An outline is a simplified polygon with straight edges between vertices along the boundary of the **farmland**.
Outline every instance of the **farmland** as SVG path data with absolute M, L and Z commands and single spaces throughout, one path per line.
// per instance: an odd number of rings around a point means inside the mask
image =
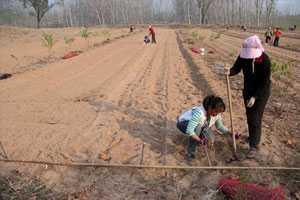
M 263 42 L 265 29 L 250 29 L 244 33 L 239 28 L 227 30 L 219 27 L 180 27 L 155 27 L 157 44 L 143 44 L 143 38 L 148 30 L 139 26 L 133 33 L 129 33 L 127 28 L 101 28 L 95 27 L 88 30 L 94 34 L 85 39 L 81 37 L 79 28 L 37 29 L 9 27 L 1 26 L 0 31 L 0 74 L 9 73 L 12 77 L 0 81 L 0 139 L 9 159 L 45 161 L 63 163 L 140 164 L 142 146 L 145 142 L 143 161 L 143 165 L 208 166 L 203 145 L 198 147 L 195 161 L 186 157 L 187 137 L 176 128 L 177 117 L 192 107 L 201 105 L 204 97 L 213 93 L 223 98 L 228 108 L 226 85 L 226 78 L 221 70 L 226 64 L 231 67 L 241 51 L 243 39 L 256 33 Z M 286 185 L 285 196 L 292 198 L 299 193 L 300 172 L 246 170 L 172 170 L 117 168 L 94 168 L 51 166 L 0 162 L 1 177 L 19 176 L 25 179 L 38 179 L 53 191 L 49 195 L 55 199 L 89 198 L 94 199 L 202 199 L 211 190 L 217 191 L 219 177 L 244 176 L 248 177 L 248 181 L 259 182 L 267 181 L 266 188 L 278 188 Z M 240 162 L 228 163 L 231 153 L 231 138 L 217 133 L 217 140 L 213 148 L 208 151 L 213 166 L 239 166 L 300 167 L 300 145 L 300 106 L 300 32 L 283 31 L 278 47 L 264 45 L 265 51 L 279 66 L 291 62 L 289 69 L 291 76 L 272 74 L 272 89 L 263 120 L 262 138 L 259 155 L 253 160 L 244 159 L 249 147 L 242 139 L 237 145 Z M 248 132 L 244 107 L 242 98 L 243 78 L 241 74 L 231 78 L 234 121 L 235 128 L 246 137 Z M 43 33 L 52 34 L 55 42 L 48 56 L 48 49 L 42 45 Z M 229 108 L 222 115 L 225 126 L 230 127 Z M 65 60 L 60 58 L 70 51 L 76 51 L 80 55 Z M 191 51 L 192 47 L 206 49 L 205 55 L 202 56 Z M 71 47 L 64 43 L 64 37 L 74 37 L 74 42 Z M 101 154 L 109 155 L 110 159 L 106 161 L 101 158 Z M 222 199 L 222 195 L 218 193 L 216 199 Z M 183 41 L 193 41 L 188 45 Z

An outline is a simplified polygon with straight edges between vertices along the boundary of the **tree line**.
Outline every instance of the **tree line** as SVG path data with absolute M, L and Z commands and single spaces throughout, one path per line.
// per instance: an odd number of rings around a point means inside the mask
M 277 11 L 277 4 L 278 0 L 55 0 L 51 1 L 45 0 L 0 0 L 0 24 L 28 27 L 40 26 L 45 27 L 84 27 L 104 25 L 152 24 L 178 24 L 201 25 L 206 24 L 227 25 L 264 26 L 288 26 L 299 23 L 300 16 L 295 14 L 281 13 Z

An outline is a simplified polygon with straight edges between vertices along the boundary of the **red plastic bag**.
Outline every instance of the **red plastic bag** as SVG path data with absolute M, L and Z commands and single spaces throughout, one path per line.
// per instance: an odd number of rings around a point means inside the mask
M 67 59 L 78 55 L 78 54 L 74 52 L 71 52 L 63 56 L 63 59 Z
M 230 197 L 233 199 L 237 199 L 252 200 L 284 200 L 285 198 L 283 191 L 285 187 L 277 188 L 279 189 L 274 189 L 270 190 L 258 187 L 257 185 L 252 183 L 248 184 L 243 183 L 240 181 L 232 180 L 224 178 L 220 178 L 219 181 L 219 188 Z

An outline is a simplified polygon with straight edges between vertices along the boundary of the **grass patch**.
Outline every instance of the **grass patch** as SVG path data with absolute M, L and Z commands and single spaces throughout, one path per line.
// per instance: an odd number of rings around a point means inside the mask
M 21 177 L 17 176 L 0 176 L 0 199 L 13 200 L 17 199 L 20 200 L 37 199 L 41 200 L 45 199 L 59 199 L 63 198 L 63 194 L 54 194 L 51 189 L 48 189 L 45 184 L 36 179 L 26 178 Z

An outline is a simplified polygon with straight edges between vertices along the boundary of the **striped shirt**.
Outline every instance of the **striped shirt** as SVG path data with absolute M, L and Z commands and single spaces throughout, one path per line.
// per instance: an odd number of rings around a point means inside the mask
M 180 121 L 178 122 L 185 121 L 189 121 L 187 128 L 186 133 L 187 134 L 190 136 L 195 134 L 195 128 L 199 125 L 203 127 L 206 122 L 208 121 L 206 115 L 206 111 L 203 106 L 199 106 L 189 110 L 180 116 L 178 120 Z M 209 126 L 210 127 L 215 124 L 216 128 L 221 132 L 224 134 L 228 131 L 227 127 L 226 127 L 222 124 L 222 120 L 220 112 L 217 116 L 212 116 L 210 117 Z

